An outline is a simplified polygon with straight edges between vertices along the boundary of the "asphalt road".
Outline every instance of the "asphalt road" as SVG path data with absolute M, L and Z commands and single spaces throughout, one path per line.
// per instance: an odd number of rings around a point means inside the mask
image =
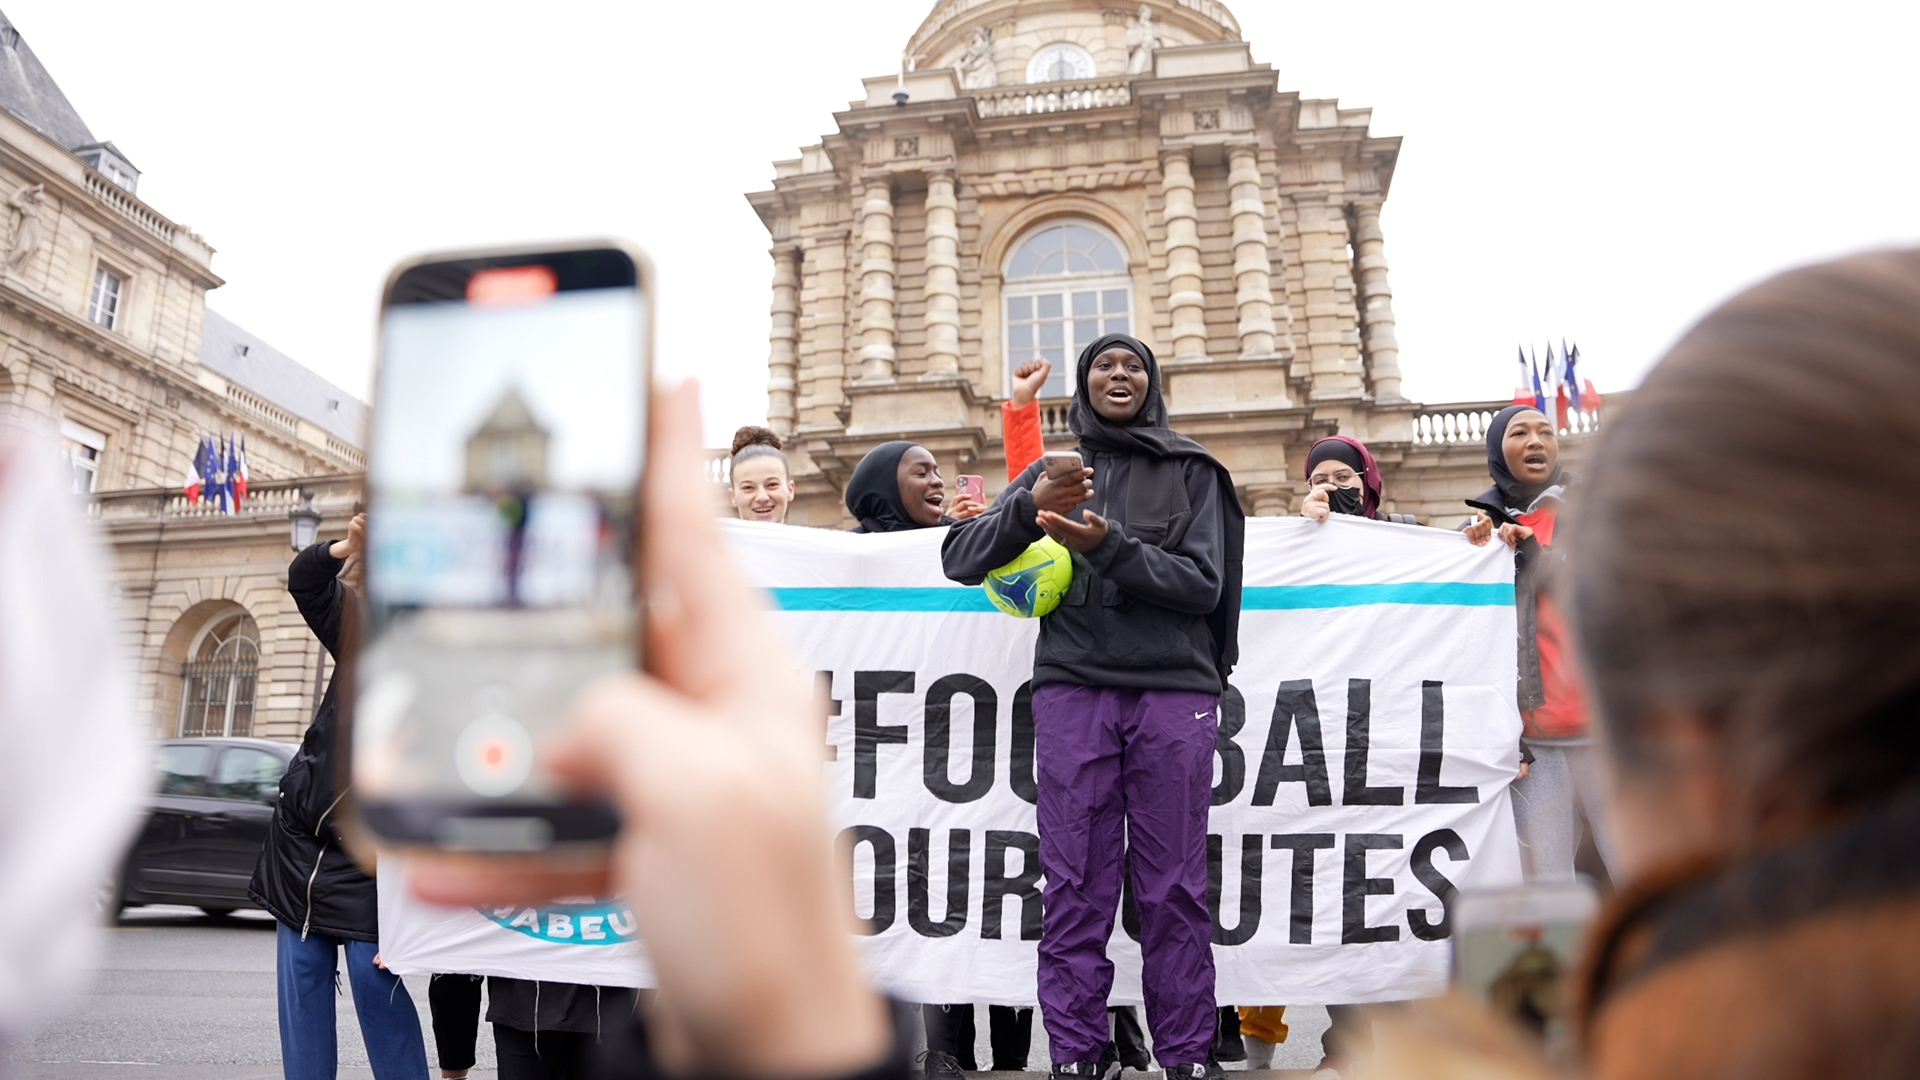
M 89 1080 L 126 1077 L 141 1080 L 278 1080 L 281 1076 L 276 1010 L 274 922 L 262 912 L 244 911 L 216 920 L 188 907 L 152 906 L 126 910 L 109 933 L 100 968 L 88 989 L 56 1021 L 9 1054 L 10 1075 L 27 1080 Z M 1292 1037 L 1276 1051 L 1274 1065 L 1281 1070 L 1308 1070 L 1317 1062 L 1327 1014 L 1318 1007 L 1289 1008 Z M 371 1078 L 343 969 L 337 1014 L 342 1078 Z M 406 985 L 420 1014 L 430 1059 L 434 1057 L 424 980 L 409 978 Z M 475 1080 L 496 1080 L 490 1030 L 482 1025 Z M 1029 1068 L 1044 1071 L 1048 1058 L 1044 1032 L 1036 1017 Z M 978 1059 L 991 1060 L 985 1008 L 977 1016 Z M 1150 1075 L 1128 1071 L 1122 1080 L 1143 1080 Z M 1033 1074 L 983 1074 L 1013 1079 Z M 1281 1074 L 1249 1074 L 1249 1080 Z

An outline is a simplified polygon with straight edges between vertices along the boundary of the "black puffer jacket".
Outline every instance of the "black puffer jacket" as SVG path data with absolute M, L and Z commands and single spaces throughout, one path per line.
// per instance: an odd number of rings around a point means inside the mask
M 378 941 L 376 881 L 362 872 L 342 847 L 333 824 L 339 801 L 336 782 L 334 686 L 330 683 L 313 722 L 280 782 L 278 801 L 267 838 L 249 886 L 249 897 L 283 924 L 304 935 L 310 932 L 369 942 Z M 297 555 L 288 569 L 288 589 L 316 638 L 337 659 L 341 629 L 354 610 L 355 596 L 337 577 L 344 563 L 330 556 L 328 542 L 318 542 Z

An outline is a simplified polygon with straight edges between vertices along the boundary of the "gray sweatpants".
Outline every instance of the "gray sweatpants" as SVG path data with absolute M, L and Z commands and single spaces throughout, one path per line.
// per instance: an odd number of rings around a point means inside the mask
M 1560 745 L 1528 743 L 1535 757 L 1527 777 L 1512 783 L 1512 805 L 1526 880 L 1572 880 L 1580 835 L 1579 820 L 1585 818 L 1604 863 L 1611 869 L 1615 865 L 1610 837 L 1604 824 L 1604 795 L 1594 748 L 1588 745 Z

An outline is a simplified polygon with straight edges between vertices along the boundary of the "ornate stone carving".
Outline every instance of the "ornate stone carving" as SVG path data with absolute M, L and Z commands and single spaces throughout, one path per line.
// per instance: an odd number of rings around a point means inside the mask
M 894 139 L 894 158 L 910 158 L 919 156 L 919 140 L 918 136 L 898 138 Z
M 1125 45 L 1128 51 L 1128 75 L 1151 74 L 1153 66 L 1153 53 L 1162 43 L 1159 30 L 1153 19 L 1150 5 L 1143 4 L 1139 6 L 1137 19 L 1129 26 L 1125 39 Z
M 17 272 L 22 269 L 29 259 L 39 250 L 44 238 L 41 219 L 44 200 L 44 184 L 35 184 L 17 191 L 7 202 L 13 211 L 11 242 L 4 262 L 7 269 Z
M 997 74 L 993 62 L 990 30 L 985 27 L 974 27 L 970 33 L 968 47 L 958 63 L 957 68 L 961 88 L 967 90 L 990 89 L 997 85 Z
M 1220 112 L 1216 109 L 1202 109 L 1192 111 L 1193 129 L 1199 131 L 1219 130 L 1220 126 Z

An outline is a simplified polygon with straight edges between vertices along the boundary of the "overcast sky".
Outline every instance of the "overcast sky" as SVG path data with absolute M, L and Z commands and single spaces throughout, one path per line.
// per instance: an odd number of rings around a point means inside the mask
M 596 234 L 629 236 L 651 252 L 659 273 L 658 343 L 661 370 L 702 376 L 710 443 L 764 414 L 769 238 L 741 194 L 771 186 L 771 163 L 818 139 L 868 76 L 888 73 L 928 5 L 920 0 L 632 3 L 337 2 L 324 5 L 134 0 L 0 0 L 99 139 L 112 139 L 144 173 L 139 194 L 218 248 L 213 307 L 356 394 L 368 392 L 376 295 L 389 267 L 403 256 L 437 247 Z M 1433 4 L 1430 0 L 1232 1 L 1256 60 L 1277 67 L 1280 87 L 1373 109 L 1373 132 L 1405 137 L 1384 220 L 1408 396 L 1433 402 L 1508 395 L 1516 342 L 1579 341 L 1589 374 L 1603 389 L 1631 386 L 1691 320 L 1741 286 L 1789 266 L 1869 247 L 1920 242 L 1920 80 L 1913 75 L 1920 5 L 1910 1 Z

